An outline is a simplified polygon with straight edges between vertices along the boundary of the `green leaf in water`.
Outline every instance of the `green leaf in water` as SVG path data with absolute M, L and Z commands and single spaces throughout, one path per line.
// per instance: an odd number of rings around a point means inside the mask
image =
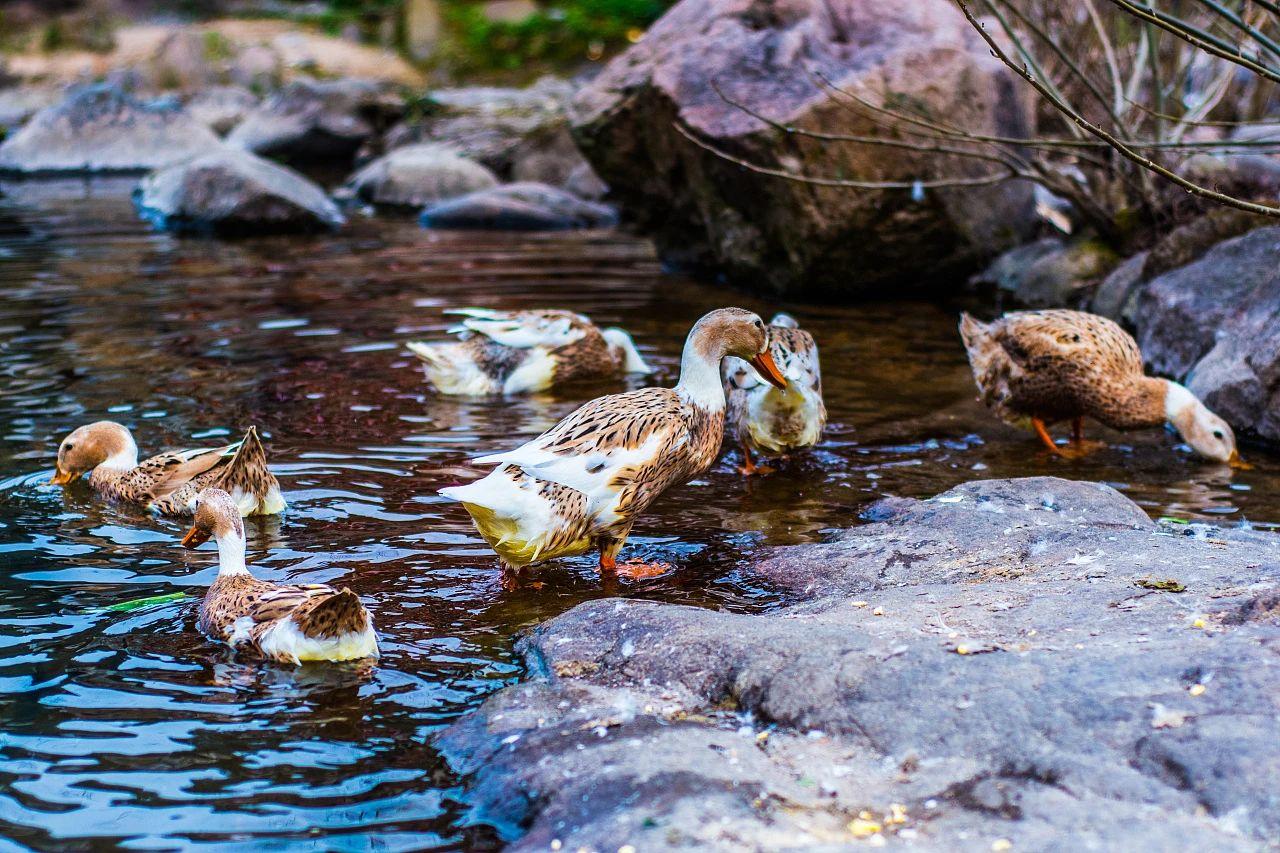
M 1189 520 L 1181 518 L 1166 516 L 1158 518 L 1158 523 L 1185 525 L 1191 524 Z
M 102 610 L 117 612 L 127 612 L 140 609 L 154 605 L 167 603 L 187 598 L 187 592 L 176 592 L 156 596 L 152 596 L 130 600 L 106 606 Z

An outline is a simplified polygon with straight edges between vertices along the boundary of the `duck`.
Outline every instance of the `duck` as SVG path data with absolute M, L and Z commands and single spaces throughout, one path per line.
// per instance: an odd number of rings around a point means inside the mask
M 777 388 L 787 384 L 771 355 L 767 328 L 758 315 L 739 308 L 723 308 L 709 312 L 695 323 L 684 342 L 678 383 L 672 388 L 650 387 L 597 398 L 580 407 L 543 434 L 514 449 L 473 459 L 473 464 L 498 466 L 481 480 L 440 490 L 441 496 L 462 504 L 482 537 L 500 557 L 506 576 L 517 580 L 523 568 L 550 559 L 598 551 L 601 576 L 653 577 L 670 570 L 666 564 L 635 561 L 619 564 L 617 558 L 637 517 L 663 492 L 708 470 L 716 459 L 723 437 L 726 400 L 719 369 L 726 355 L 742 358 Z
M 278 482 L 267 467 L 266 456 L 255 427 L 250 426 L 241 441 L 215 448 L 165 452 L 138 462 L 138 447 L 129 430 L 118 422 L 102 421 L 78 427 L 60 443 L 52 484 L 61 485 L 72 483 L 88 471 L 90 486 L 104 498 L 147 508 L 167 516 L 188 516 L 194 513 L 197 495 L 204 487 L 217 486 L 233 495 L 242 516 L 279 514 L 287 507 Z
M 737 442 L 743 453 L 744 463 L 739 470 L 745 476 L 770 473 L 770 466 L 754 464 L 753 451 L 771 455 L 785 454 L 814 446 L 820 438 L 827 416 L 822 394 L 818 348 L 812 335 L 799 327 L 798 322 L 788 314 L 778 312 L 769 323 L 770 353 L 787 381 L 787 388 L 782 390 L 764 382 L 748 363 L 732 356 L 725 359 L 721 369 L 727 402 L 726 415 L 726 438 Z
M 440 394 L 474 396 L 535 393 L 574 381 L 618 378 L 625 374 L 648 374 L 652 371 L 638 352 L 630 335 L 620 328 L 598 328 L 588 317 L 571 311 L 554 309 L 504 311 L 476 308 L 449 309 L 443 313 L 465 317 L 448 331 L 459 335 L 459 341 L 435 343 L 409 342 L 407 348 L 422 361 L 428 381 Z
M 209 637 L 240 651 L 248 651 L 276 662 L 298 664 L 310 661 L 344 661 L 379 657 L 379 649 L 372 617 L 356 594 L 346 587 L 340 591 L 323 584 L 279 584 L 255 578 L 246 567 L 246 536 L 238 502 L 220 488 L 205 488 L 197 494 L 193 525 L 180 542 L 184 548 L 195 549 L 212 537 L 217 544 L 219 566 L 217 578 L 202 599 L 199 609 L 199 629 Z
M 1171 424 L 1196 454 L 1210 460 L 1243 467 L 1232 428 L 1184 386 L 1172 380 L 1145 375 L 1140 349 L 1131 335 L 1109 318 L 1072 309 L 1010 312 L 987 324 L 964 312 L 959 326 L 981 400 L 1008 424 L 1031 428 L 1054 455 L 1077 458 L 1096 448 L 1084 442 L 1083 423 L 1086 416 L 1117 430 L 1135 430 Z M 1047 428 L 1051 423 L 1072 421 L 1073 441 L 1066 448 L 1057 446 Z

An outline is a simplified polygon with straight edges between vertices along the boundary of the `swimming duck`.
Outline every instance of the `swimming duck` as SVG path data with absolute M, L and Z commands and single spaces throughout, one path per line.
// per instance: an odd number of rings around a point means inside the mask
M 412 341 L 406 345 L 423 363 L 427 378 L 440 393 L 452 395 L 476 395 L 532 393 L 575 380 L 616 378 L 627 372 L 645 374 L 652 372 L 637 351 L 629 334 L 619 328 L 600 329 L 586 316 L 565 310 L 500 311 L 467 307 L 444 312 L 466 318 L 449 330 L 459 335 L 460 341 L 430 344 Z
M 219 448 L 164 452 L 139 462 L 137 445 L 128 429 L 118 423 L 101 421 L 78 428 L 65 438 L 59 448 L 55 474 L 50 483 L 68 485 L 88 470 L 90 486 L 106 498 L 152 508 L 162 514 L 184 516 L 194 512 L 196 497 L 202 488 L 216 486 L 234 495 L 242 515 L 269 515 L 281 512 L 286 505 L 277 480 L 268 470 L 265 453 L 254 427 L 250 427 L 241 441 Z
M 822 396 L 820 367 L 817 345 L 811 334 L 799 328 L 797 321 L 786 313 L 779 313 L 770 322 L 771 355 L 788 383 L 784 391 L 765 383 L 742 359 L 727 357 L 722 364 L 722 376 L 727 397 L 726 430 L 728 436 L 740 444 L 744 457 L 743 474 L 768 473 L 771 468 L 754 464 L 752 450 L 772 454 L 782 454 L 816 445 L 826 421 L 826 411 Z
M 678 384 L 673 388 L 651 387 L 598 398 L 579 408 L 542 435 L 512 451 L 480 457 L 474 463 L 499 466 L 482 480 L 441 490 L 441 495 L 464 504 L 482 537 L 494 548 L 506 567 L 516 572 L 522 567 L 556 557 L 576 555 L 598 548 L 600 572 L 647 578 L 667 569 L 659 564 L 629 563 L 620 566 L 616 559 L 635 520 L 662 492 L 707 470 L 716 458 L 723 436 L 725 399 L 719 364 L 728 354 L 747 360 L 768 381 L 781 388 L 786 384 L 770 354 L 766 326 L 756 314 L 735 307 L 709 312 L 694 325 L 685 342 Z
M 1083 418 L 1090 417 L 1121 431 L 1172 424 L 1195 453 L 1215 461 L 1240 464 L 1232 428 L 1179 383 L 1144 375 L 1142 357 L 1136 341 L 1116 323 L 1101 316 L 1066 309 L 1012 312 L 989 323 L 981 323 L 965 312 L 959 326 L 982 400 L 1008 423 L 1020 426 L 1030 425 L 1053 454 L 1076 457 L 1084 453 Z M 1045 425 L 1064 420 L 1073 422 L 1073 444 L 1067 449 L 1056 446 Z
M 200 604 L 199 627 L 206 635 L 239 650 L 249 650 L 272 660 L 296 664 L 306 661 L 339 661 L 378 657 L 379 651 L 371 617 L 357 595 L 347 588 L 340 591 L 323 584 L 288 585 L 259 580 L 250 575 L 245 562 L 246 536 L 238 505 L 230 495 L 221 489 L 207 488 L 197 495 L 194 523 L 181 545 L 192 550 L 212 537 L 218 545 L 219 573 Z

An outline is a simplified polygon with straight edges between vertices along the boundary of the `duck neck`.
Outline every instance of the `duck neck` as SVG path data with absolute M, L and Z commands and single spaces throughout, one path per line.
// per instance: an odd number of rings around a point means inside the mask
M 720 363 L 724 354 L 714 350 L 712 345 L 696 328 L 686 341 L 682 355 L 679 381 L 675 389 L 682 397 L 700 407 L 712 411 L 723 410 L 726 403 L 720 371 Z
M 219 559 L 219 577 L 223 576 L 247 573 L 246 560 L 246 541 L 243 535 L 230 531 L 216 536 L 215 540 L 218 547 Z
M 1191 394 L 1176 383 L 1163 379 L 1145 376 L 1138 379 L 1127 396 L 1108 415 L 1108 419 L 1098 418 L 1113 428 L 1124 430 L 1158 427 L 1171 420 L 1170 407 L 1180 403 L 1179 390 L 1189 398 Z
M 125 431 L 120 446 L 96 467 L 106 471 L 125 472 L 130 471 L 137 467 L 138 461 L 138 448 L 131 435 Z

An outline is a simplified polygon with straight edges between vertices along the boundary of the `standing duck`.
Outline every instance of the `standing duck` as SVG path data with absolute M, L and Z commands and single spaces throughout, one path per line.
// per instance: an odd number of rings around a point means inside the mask
M 1057 455 L 1074 457 L 1084 454 L 1083 419 L 1089 416 L 1114 429 L 1129 430 L 1172 424 L 1191 448 L 1203 458 L 1240 465 L 1232 428 L 1179 383 L 1144 375 L 1141 353 L 1134 339 L 1113 321 L 1100 316 L 1072 310 L 1015 311 L 989 323 L 981 323 L 965 312 L 959 327 L 982 400 L 1007 422 L 1020 427 L 1030 424 L 1047 448 Z M 1071 419 L 1074 443 L 1066 449 L 1056 446 L 1047 429 L 1047 424 Z
M 564 310 L 499 311 L 470 308 L 445 311 L 466 318 L 449 330 L 460 336 L 460 341 L 430 344 L 410 341 L 406 346 L 423 362 L 427 378 L 440 393 L 450 395 L 481 395 L 533 393 L 576 380 L 620 378 L 625 372 L 645 374 L 652 372 L 637 351 L 629 334 L 618 328 L 599 329 L 587 316 Z
M 743 452 L 744 464 L 739 470 L 745 475 L 771 472 L 771 468 L 754 464 L 752 450 L 775 455 L 815 446 L 827 421 L 822 394 L 818 348 L 812 335 L 799 328 L 797 321 L 786 313 L 779 313 L 770 322 L 771 355 L 788 383 L 784 390 L 765 383 L 747 363 L 735 357 L 726 358 L 721 367 L 727 402 L 726 423 L 728 436 L 738 442 Z
M 781 388 L 786 384 L 770 354 L 766 326 L 756 314 L 735 307 L 709 312 L 694 325 L 684 345 L 678 384 L 673 388 L 652 387 L 598 398 L 582 406 L 541 436 L 511 451 L 478 458 L 476 464 L 497 464 L 497 469 L 479 481 L 440 490 L 443 496 L 463 503 L 480 533 L 509 568 L 516 569 L 555 557 L 577 555 L 598 548 L 600 572 L 646 578 L 664 572 L 667 566 L 638 563 L 617 564 L 616 559 L 635 520 L 662 492 L 707 470 L 716 458 L 723 436 L 726 399 L 720 376 L 720 362 L 729 354 L 746 360 L 770 382 Z
M 275 661 L 298 664 L 304 661 L 339 661 L 378 657 L 379 651 L 370 613 L 350 589 L 338 591 L 324 584 L 287 585 L 258 580 L 249 573 L 245 563 L 246 537 L 238 506 L 232 497 L 221 489 L 209 488 L 197 494 L 194 524 L 181 543 L 192 550 L 212 537 L 218 545 L 219 569 L 217 578 L 205 595 L 199 609 L 199 628 L 208 636 L 239 650 L 248 650 Z
M 196 498 L 202 488 L 216 486 L 233 495 L 242 515 L 270 515 L 280 513 L 286 505 L 277 480 L 268 470 L 265 453 L 254 427 L 250 427 L 241 441 L 219 448 L 164 452 L 139 462 L 137 445 L 128 429 L 118 423 L 101 421 L 78 428 L 65 438 L 59 448 L 55 474 L 50 483 L 63 485 L 73 482 L 88 470 L 90 485 L 104 497 L 153 509 L 164 515 L 189 516 L 195 509 Z

